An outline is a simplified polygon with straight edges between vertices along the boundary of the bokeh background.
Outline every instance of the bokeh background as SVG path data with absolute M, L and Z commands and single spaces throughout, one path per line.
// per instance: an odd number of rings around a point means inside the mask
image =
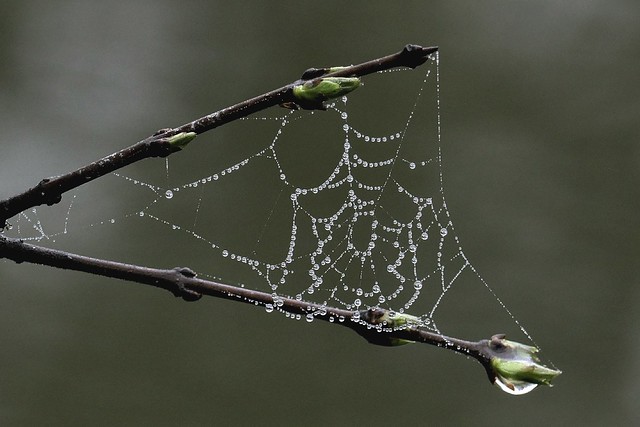
M 0 419 L 1 425 L 226 425 L 381 425 L 636 425 L 640 420 L 639 278 L 636 266 L 640 252 L 638 224 L 640 105 L 640 8 L 635 1 L 520 2 L 326 1 L 234 2 L 152 1 L 53 2 L 5 2 L 0 20 L 0 197 L 6 197 L 45 177 L 69 171 L 139 140 L 160 127 L 176 125 L 289 82 L 310 66 L 353 63 L 394 52 L 407 43 L 440 46 L 445 186 L 448 204 L 467 255 L 553 362 L 564 371 L 553 388 L 543 388 L 521 397 L 508 396 L 490 385 L 479 365 L 441 350 L 420 346 L 386 349 L 369 345 L 348 330 L 331 324 L 296 322 L 255 308 L 209 298 L 189 305 L 154 289 L 86 275 L 0 261 Z M 122 234 L 99 231 L 76 233 L 73 250 L 161 267 L 174 266 L 136 251 Z M 95 201 L 116 207 L 125 194 L 112 194 Z M 232 148 L 233 132 L 220 130 L 208 140 L 222 139 Z M 463 291 L 456 298 L 469 306 Z M 487 317 L 500 310 L 490 306 Z M 461 323 L 468 311 L 460 309 Z

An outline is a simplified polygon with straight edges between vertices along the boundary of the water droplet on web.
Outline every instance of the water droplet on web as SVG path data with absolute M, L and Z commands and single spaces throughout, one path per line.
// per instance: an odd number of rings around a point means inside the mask
M 341 114 L 341 118 L 344 120 L 346 120 L 348 118 L 348 114 L 346 112 L 342 112 Z
M 173 194 L 174 195 L 172 190 L 166 190 L 165 195 L 166 198 L 169 199 L 173 198 Z
M 416 164 L 414 162 L 410 162 L 412 163 L 409 163 L 409 168 L 413 170 L 414 169 L 416 168 Z
M 414 286 L 415 289 L 418 290 L 422 289 L 422 285 L 423 286 L 421 281 L 415 281 Z
M 313 322 L 314 318 L 314 315 L 310 313 L 306 315 L 306 321 L 309 322 Z
M 448 234 L 448 230 L 445 228 L 441 228 L 440 231 L 441 236 L 444 237 Z
M 272 304 L 266 304 L 265 306 L 265 310 L 268 314 L 269 313 L 273 312 L 274 308 Z

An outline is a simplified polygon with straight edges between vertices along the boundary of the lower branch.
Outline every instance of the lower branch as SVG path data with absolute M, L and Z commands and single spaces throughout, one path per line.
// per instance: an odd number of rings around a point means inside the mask
M 433 345 L 469 356 L 477 360 L 485 369 L 492 383 L 497 383 L 504 390 L 513 394 L 521 394 L 530 390 L 539 384 L 549 385 L 550 380 L 561 373 L 540 364 L 535 355 L 537 348 L 506 340 L 504 335 L 495 335 L 490 339 L 485 339 L 474 342 L 446 336 L 429 331 L 421 327 L 418 318 L 374 307 L 364 311 L 352 311 L 268 293 L 197 278 L 196 273 L 187 268 L 159 269 L 93 258 L 53 249 L 30 245 L 18 239 L 8 238 L 0 235 L 0 258 L 7 258 L 19 263 L 25 262 L 78 271 L 140 283 L 164 289 L 188 301 L 194 301 L 205 295 L 256 305 L 261 305 L 285 312 L 309 316 L 315 319 L 330 321 L 350 328 L 374 344 L 389 346 L 399 345 L 411 342 L 418 342 Z

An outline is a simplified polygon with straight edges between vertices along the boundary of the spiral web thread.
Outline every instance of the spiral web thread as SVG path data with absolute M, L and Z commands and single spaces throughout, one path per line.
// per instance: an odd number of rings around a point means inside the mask
M 27 240 L 54 241 L 78 231 L 125 222 L 150 222 L 163 229 L 178 232 L 182 239 L 207 247 L 205 267 L 196 268 L 199 275 L 236 285 L 270 291 L 276 303 L 266 306 L 266 311 L 281 311 L 278 296 L 285 296 L 351 310 L 379 307 L 418 316 L 424 327 L 440 332 L 435 320 L 436 310 L 463 274 L 470 274 L 479 280 L 531 341 L 530 337 L 466 258 L 456 234 L 444 196 L 441 159 L 441 137 L 438 54 L 425 63 L 426 71 L 382 72 L 367 80 L 361 89 L 328 105 L 327 111 L 313 112 L 280 110 L 273 116 L 245 119 L 240 124 L 267 122 L 276 128 L 271 142 L 205 176 L 181 185 L 168 187 L 170 160 L 166 165 L 166 181 L 163 186 L 119 173 L 112 174 L 111 178 L 145 195 L 135 199 L 144 206 L 103 219 L 91 220 L 85 225 L 77 224 L 75 212 L 80 196 L 74 195 L 65 209 L 61 229 L 54 233 L 45 232 L 37 208 L 20 214 L 7 234 L 15 234 Z M 236 227 L 232 222 L 244 212 L 232 211 L 221 216 L 219 199 L 244 200 L 256 194 L 263 196 L 257 204 L 246 204 L 259 215 Z M 192 207 L 182 220 L 171 205 L 186 194 L 191 197 Z M 232 240 L 247 226 L 251 231 L 244 244 L 237 244 Z M 393 83 L 411 79 L 412 89 L 400 91 Z M 245 188 L 237 189 L 233 178 L 244 175 Z M 251 190 L 252 183 L 269 185 L 270 190 Z M 359 97 L 368 91 L 373 98 Z M 332 126 L 332 132 L 326 133 L 327 126 Z

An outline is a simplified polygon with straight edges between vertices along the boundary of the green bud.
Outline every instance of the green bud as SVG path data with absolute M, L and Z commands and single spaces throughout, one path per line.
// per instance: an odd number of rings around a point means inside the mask
M 510 394 L 525 394 L 541 384 L 551 386 L 550 382 L 563 372 L 548 367 L 542 364 L 537 354 L 539 350 L 535 347 L 504 339 L 504 335 L 497 335 L 491 338 L 489 345 L 492 355 L 490 362 L 495 378 L 493 382 L 504 391 Z
M 168 142 L 173 146 L 179 149 L 183 148 L 194 139 L 198 135 L 194 132 L 181 132 L 168 138 Z
M 390 327 L 396 328 L 407 325 L 408 326 L 422 326 L 421 320 L 417 317 L 412 315 L 401 313 L 395 312 L 391 312 L 387 310 L 383 316 L 377 321 L 381 322 L 385 322 Z
M 415 316 L 407 314 L 386 311 L 385 314 L 378 320 L 385 322 L 390 327 L 394 328 L 398 328 L 404 326 L 421 326 L 421 322 L 419 318 Z M 414 343 L 414 341 L 394 338 L 390 340 L 392 346 L 396 346 Z
M 422 321 L 418 317 L 407 314 L 399 313 L 379 308 L 372 308 L 360 312 L 360 317 L 367 322 L 374 325 L 382 325 L 386 330 L 397 329 L 401 329 L 404 327 L 419 327 L 423 325 Z M 397 346 L 414 343 L 414 341 L 396 338 L 391 338 L 386 335 L 376 331 L 369 331 L 364 337 L 371 343 L 386 346 Z
M 407 340 L 403 339 L 389 338 L 388 343 L 389 346 L 394 346 L 392 347 L 400 346 L 408 344 L 414 344 L 415 342 L 416 341 Z
M 293 94 L 297 100 L 307 103 L 318 104 L 324 101 L 342 96 L 356 89 L 360 86 L 360 79 L 356 77 L 319 77 L 299 85 L 294 86 L 293 90 Z

